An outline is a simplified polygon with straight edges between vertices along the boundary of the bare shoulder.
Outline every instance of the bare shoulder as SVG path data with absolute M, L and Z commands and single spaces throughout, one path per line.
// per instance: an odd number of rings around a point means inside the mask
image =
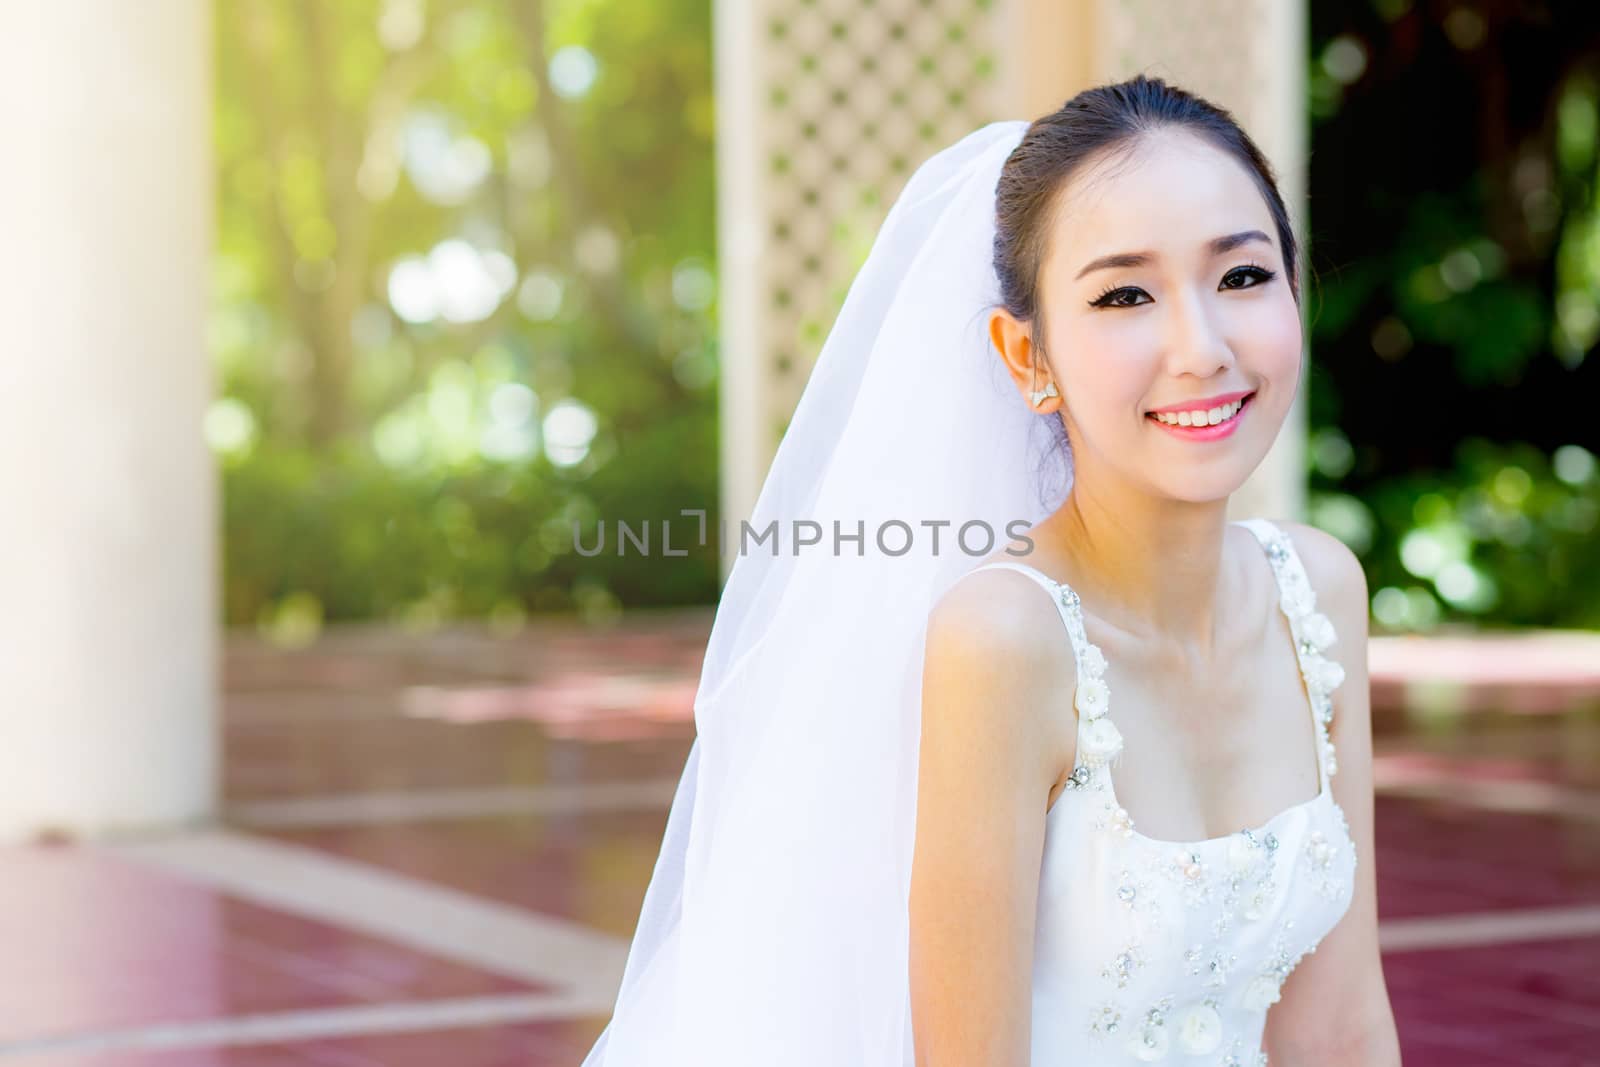
M 993 651 L 1026 657 L 1063 659 L 1070 667 L 1070 656 L 1061 656 L 1066 633 L 1058 610 L 1047 589 L 1032 578 L 1009 568 L 989 568 L 966 574 L 951 585 L 935 603 L 930 613 L 930 631 L 962 636 Z
M 969 735 L 983 733 L 990 743 L 1040 754 L 1066 772 L 1074 753 L 1061 750 L 1073 740 L 1072 730 L 1063 728 L 1062 715 L 1071 716 L 1070 704 L 1062 701 L 1059 694 L 1072 692 L 1077 679 L 1070 641 L 1057 608 L 1047 589 L 1026 575 L 1004 568 L 992 568 L 962 576 L 936 601 L 929 615 L 924 662 L 924 716 L 944 719 L 943 727 Z
M 992 568 L 962 576 L 935 602 L 928 619 L 928 654 L 938 656 L 948 669 L 960 669 L 1005 686 L 1032 675 L 1048 675 L 1048 684 L 1057 687 L 1077 681 L 1069 640 L 1058 609 L 1046 589 L 1034 579 L 1010 569 Z

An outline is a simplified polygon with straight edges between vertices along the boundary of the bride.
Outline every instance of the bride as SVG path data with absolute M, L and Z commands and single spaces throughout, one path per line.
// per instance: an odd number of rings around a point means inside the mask
M 1115 1065 L 1151 1062 L 1388 1067 L 1401 1062 L 1377 948 L 1364 576 L 1339 541 L 1300 522 L 1225 518 L 1229 501 L 1274 443 L 1299 385 L 1303 348 L 1294 235 L 1267 161 L 1227 113 L 1155 78 L 1088 89 L 1041 119 L 990 123 L 936 154 L 916 171 L 890 212 L 825 344 L 742 537 L 714 622 L 695 706 L 697 727 L 611 1018 L 584 1067 Z

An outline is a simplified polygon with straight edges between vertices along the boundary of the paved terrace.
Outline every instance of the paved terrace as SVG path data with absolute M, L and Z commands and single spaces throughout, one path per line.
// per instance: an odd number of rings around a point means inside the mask
M 605 1021 L 692 731 L 691 703 L 711 613 L 636 614 L 604 633 L 541 621 L 508 638 L 468 629 L 423 637 L 370 628 L 335 628 L 309 649 L 279 650 L 243 634 L 228 639 L 225 669 L 226 818 L 219 827 L 89 846 L 58 842 L 0 850 L 0 1067 L 376 1067 L 576 1067 Z M 1377 758 L 1381 937 L 1408 1067 L 1600 1064 L 1600 634 L 1533 636 L 1376 639 L 1372 648 Z

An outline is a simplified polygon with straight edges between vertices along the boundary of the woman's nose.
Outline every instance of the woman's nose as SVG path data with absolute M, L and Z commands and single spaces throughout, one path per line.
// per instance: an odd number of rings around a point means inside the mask
M 1173 309 L 1168 325 L 1169 359 L 1174 373 L 1188 373 L 1203 377 L 1232 364 L 1233 356 L 1215 309 L 1210 307 L 1205 294 L 1190 290 L 1167 306 Z

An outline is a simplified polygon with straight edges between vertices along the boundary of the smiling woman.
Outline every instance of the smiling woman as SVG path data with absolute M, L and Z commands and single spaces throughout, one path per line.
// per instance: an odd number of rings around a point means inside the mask
M 1074 465 L 1070 497 L 1031 531 L 1029 566 L 997 554 L 933 607 L 925 656 L 916 859 L 911 891 L 912 990 L 919 1062 L 1122 1064 L 1215 1053 L 1231 1064 L 1265 1064 L 1268 1008 L 1281 999 L 1336 1005 L 1273 1053 L 1273 1062 L 1367 1065 L 1399 1062 L 1387 999 L 1355 995 L 1381 983 L 1371 869 L 1370 782 L 1364 763 L 1341 792 L 1356 819 L 1335 798 L 1331 722 L 1345 668 L 1323 654 L 1338 627 L 1322 612 L 1296 539 L 1278 522 L 1225 519 L 1229 498 L 1266 456 L 1294 399 L 1303 355 L 1293 234 L 1267 162 L 1225 111 L 1158 81 L 1142 79 L 1086 92 L 1032 125 L 1000 175 L 995 256 L 1003 299 L 989 319 L 991 341 L 1015 385 L 1060 428 Z M 1339 968 L 1308 968 L 1293 988 L 1285 980 L 1324 941 L 1337 945 Z M 1301 678 L 1285 677 L 1282 628 L 1266 624 L 1272 603 L 1282 608 Z M 1343 545 L 1305 533 L 1315 552 L 1360 571 Z M 1277 589 L 1263 591 L 1252 557 L 1263 550 Z M 1340 624 L 1365 639 L 1364 611 L 1340 611 Z M 1111 688 L 1119 690 L 1117 727 L 1108 713 Z M 1281 756 L 1314 750 L 1315 762 Z
M 803 518 L 836 530 L 935 514 L 950 523 L 1030 521 L 1027 533 L 977 564 L 922 540 L 906 552 L 799 553 L 797 544 L 737 559 L 715 619 L 695 707 L 697 729 L 612 1019 L 585 1067 L 1120 1065 L 1162 1060 L 1238 1064 L 1296 1065 L 1390 1067 L 1399 1062 L 1377 952 L 1364 668 L 1365 602 L 1353 556 L 1336 541 L 1299 524 L 1226 519 L 1227 502 L 1272 446 L 1299 383 L 1302 350 L 1293 233 L 1265 160 L 1227 114 L 1163 82 L 1144 78 L 1089 90 L 1037 121 L 991 123 L 919 167 L 889 214 L 817 362 L 749 522 L 758 528 Z M 1265 1024 L 1275 1001 L 1295 1019 L 1291 1045 Z M 1029 454 L 1038 430 L 1056 432 L 1060 446 Z M 1337 636 L 1348 643 L 1348 669 L 1324 652 Z M 1346 763 L 1336 781 L 1331 722 Z

